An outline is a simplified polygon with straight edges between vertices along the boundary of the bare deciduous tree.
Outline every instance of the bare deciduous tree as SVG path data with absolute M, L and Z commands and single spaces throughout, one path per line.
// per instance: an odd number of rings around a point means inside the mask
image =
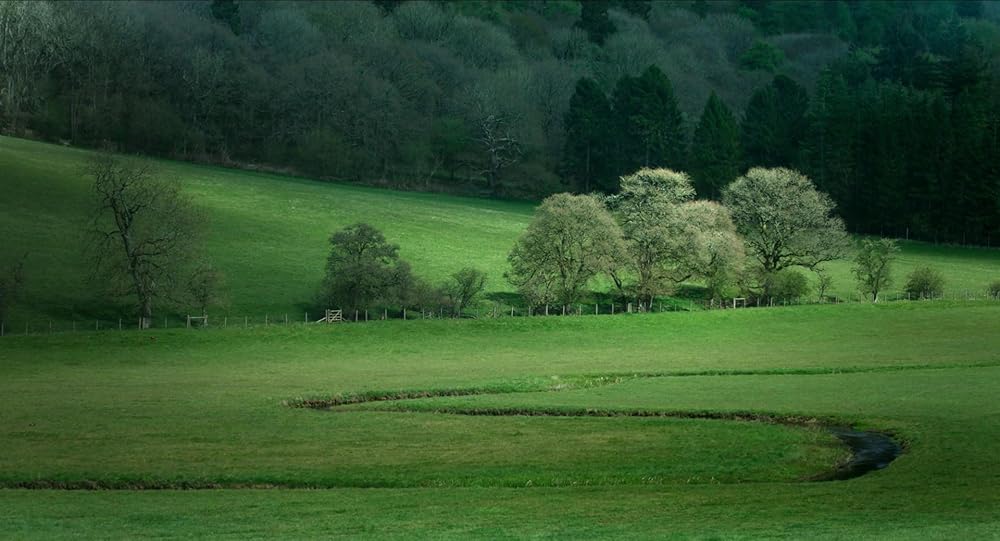
M 0 322 L 4 321 L 10 306 L 15 299 L 19 297 L 23 289 L 24 279 L 24 267 L 27 257 L 26 253 L 20 260 L 12 265 L 7 269 L 3 269 L 3 274 L 0 274 Z
M 480 270 L 472 267 L 466 267 L 454 273 L 446 284 L 444 288 L 455 309 L 456 316 L 461 317 L 463 310 L 467 307 L 471 305 L 484 289 L 486 284 L 486 274 Z
M 197 253 L 204 226 L 204 218 L 196 210 L 190 200 L 181 193 L 178 184 L 157 179 L 146 162 L 123 160 L 107 153 L 96 156 L 89 164 L 87 172 L 93 179 L 96 199 L 91 231 L 93 238 L 90 250 L 95 262 L 93 278 L 107 287 L 111 293 L 134 297 L 143 328 L 150 325 L 155 300 L 162 298 L 172 298 L 183 284 L 184 272 Z
M 482 174 L 487 179 L 490 190 L 495 193 L 499 190 L 499 181 L 501 173 L 508 167 L 516 163 L 521 155 L 521 145 L 513 131 L 512 126 L 513 122 L 504 115 L 499 113 L 489 113 L 482 116 L 478 122 L 478 133 L 475 138 L 485 152 L 487 158 L 484 163 Z
M 228 303 L 224 293 L 225 277 L 221 271 L 209 263 L 201 263 L 194 270 L 189 277 L 187 285 L 187 291 L 196 308 L 203 314 L 207 314 L 207 309 L 212 306 L 224 306 Z

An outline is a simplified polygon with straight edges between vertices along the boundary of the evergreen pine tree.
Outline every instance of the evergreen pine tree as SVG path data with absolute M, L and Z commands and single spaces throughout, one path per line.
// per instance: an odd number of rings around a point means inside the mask
M 739 176 L 741 155 L 738 124 L 733 114 L 713 91 L 705 106 L 693 137 L 689 170 L 695 183 L 695 187 L 701 197 L 716 199 L 720 196 L 720 189 Z
M 608 192 L 615 191 L 616 184 L 612 170 L 610 143 L 612 136 L 612 116 L 609 101 L 596 82 L 589 78 L 581 78 L 577 83 L 565 119 L 567 135 L 563 161 L 563 175 L 573 181 L 578 191 L 585 193 L 598 189 Z
M 808 95 L 803 87 L 787 76 L 777 75 L 771 83 L 755 92 L 748 103 L 741 129 L 745 163 L 749 167 L 790 167 L 797 163 L 800 144 L 805 133 L 806 123 L 805 115 L 808 108 Z
M 678 169 L 684 166 L 685 140 L 683 118 L 668 77 L 657 66 L 650 66 L 638 77 L 623 77 L 616 86 L 613 98 L 614 112 L 618 129 L 619 151 L 619 174 L 626 174 L 642 167 L 664 167 Z
M 803 143 L 802 156 L 803 168 L 816 183 L 818 188 L 838 201 L 840 214 L 850 221 L 853 210 L 852 191 L 856 181 L 855 168 L 859 122 L 856 99 L 853 90 L 849 88 L 846 80 L 837 70 L 829 69 L 823 72 L 817 84 L 816 92 L 807 115 L 807 134 Z

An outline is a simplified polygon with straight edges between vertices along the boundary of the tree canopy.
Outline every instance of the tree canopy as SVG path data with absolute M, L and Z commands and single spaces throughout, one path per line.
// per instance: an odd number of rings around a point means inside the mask
M 931 240 L 995 245 L 1000 233 L 1000 143 L 996 137 L 1000 116 L 1000 12 L 993 3 L 958 0 L 927 2 L 844 1 L 650 2 L 627 0 L 520 2 L 397 1 L 281 2 L 145 2 L 9 0 L 0 3 L 0 132 L 95 148 L 110 143 L 125 151 L 251 168 L 273 168 L 319 178 L 420 189 L 536 199 L 564 190 L 616 192 L 618 177 L 647 166 L 689 170 L 701 194 L 715 198 L 723 185 L 750 166 L 800 169 L 834 200 L 853 232 Z M 740 122 L 736 142 L 727 110 Z
M 592 196 L 561 193 L 549 197 L 539 206 L 532 221 L 514 246 L 508 257 L 511 267 L 507 277 L 520 291 L 529 304 L 536 306 L 547 304 L 571 305 L 579 300 L 587 284 L 595 277 L 620 264 L 625 252 L 620 229 L 600 200 Z
M 737 230 L 745 240 L 748 252 L 765 276 L 794 266 L 815 270 L 821 263 L 844 257 L 849 241 L 842 219 L 834 215 L 834 203 L 827 195 L 818 191 L 807 177 L 794 170 L 782 168 L 753 168 L 724 189 L 723 201 L 730 211 Z

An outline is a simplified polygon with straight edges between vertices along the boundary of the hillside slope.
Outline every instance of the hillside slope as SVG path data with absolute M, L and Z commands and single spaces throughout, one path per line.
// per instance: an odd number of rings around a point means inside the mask
M 161 175 L 177 180 L 210 217 L 209 253 L 211 261 L 225 273 L 231 315 L 299 314 L 306 310 L 322 277 L 329 236 L 335 229 L 364 220 L 382 229 L 390 241 L 400 244 L 402 257 L 410 261 L 417 275 L 437 282 L 463 266 L 475 266 L 489 273 L 487 291 L 504 292 L 513 290 L 503 277 L 508 251 L 529 220 L 534 206 L 529 203 L 467 198 L 386 190 L 168 161 L 155 162 Z M 121 318 L 121 310 L 89 294 L 88 264 L 81 246 L 91 207 L 89 185 L 82 169 L 91 152 L 13 138 L 0 138 L 0 266 L 28 252 L 26 294 L 13 311 L 10 321 Z M 1000 277 L 1000 250 L 905 243 L 896 268 L 896 291 L 900 288 L 906 272 L 918 265 L 930 265 L 945 273 L 948 291 L 983 290 L 989 281 Z M 849 260 L 829 265 L 834 278 L 833 293 L 842 297 L 855 295 Z

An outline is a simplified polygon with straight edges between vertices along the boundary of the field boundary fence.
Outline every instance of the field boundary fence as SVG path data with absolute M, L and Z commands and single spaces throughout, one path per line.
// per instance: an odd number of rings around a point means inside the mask
M 496 302 L 483 302 L 460 313 L 444 305 L 419 309 L 395 309 L 387 308 L 350 310 L 335 308 L 314 312 L 297 312 L 267 313 L 255 316 L 224 314 L 173 315 L 152 319 L 151 324 L 144 330 L 140 318 L 58 320 L 37 318 L 18 321 L 0 321 L 0 337 L 35 335 L 55 335 L 64 333 L 178 329 L 258 328 L 265 327 L 368 323 L 390 320 L 469 319 L 489 319 L 531 317 L 559 317 L 612 316 L 649 313 L 678 312 L 699 312 L 709 310 L 745 310 L 772 309 L 790 306 L 848 304 L 873 304 L 871 298 L 858 294 L 848 297 L 832 295 L 822 298 L 756 298 L 734 297 L 707 300 L 670 298 L 646 303 L 609 301 L 559 305 L 519 306 Z M 1000 302 L 1000 296 L 992 295 L 985 291 L 952 291 L 934 298 L 916 298 L 903 292 L 880 293 L 878 304 L 909 302 L 964 301 Z

